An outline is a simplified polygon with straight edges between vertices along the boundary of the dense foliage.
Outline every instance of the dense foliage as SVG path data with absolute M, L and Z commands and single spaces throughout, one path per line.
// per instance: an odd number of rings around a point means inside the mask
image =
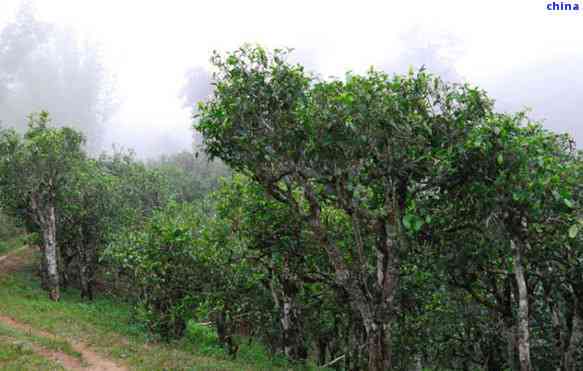
M 564 369 L 574 369 L 580 334 L 575 303 L 561 316 L 559 305 L 548 298 L 538 303 L 545 276 L 558 273 L 548 266 L 548 250 L 580 249 L 580 196 L 576 193 L 580 178 L 580 162 L 569 139 L 546 131 L 523 115 L 497 114 L 485 93 L 467 85 L 446 84 L 423 71 L 394 77 L 372 70 L 362 76 L 348 74 L 345 80 L 320 80 L 305 73 L 301 66 L 287 63 L 285 51 L 269 53 L 260 48 L 244 48 L 224 57 L 216 55 L 213 60 L 217 68 L 214 96 L 200 107 L 200 121 L 197 127 L 203 134 L 206 151 L 252 179 L 264 190 L 268 198 L 285 205 L 317 244 L 333 275 L 333 286 L 349 305 L 348 311 L 359 335 L 345 346 L 345 367 L 376 370 L 405 367 L 416 358 L 417 363 L 433 348 L 418 346 L 437 334 L 430 331 L 425 338 L 406 343 L 416 315 L 437 315 L 437 310 L 424 311 L 423 305 L 459 305 L 455 289 L 462 288 L 475 300 L 475 310 L 490 310 L 496 319 L 502 311 L 502 324 L 488 332 L 503 335 L 506 345 L 472 343 L 474 348 L 459 357 L 450 352 L 444 361 L 453 368 L 482 364 L 493 370 L 516 366 L 526 371 L 550 357 L 531 357 L 531 348 L 540 346 L 538 339 L 546 333 L 532 324 L 545 322 L 534 316 L 557 305 L 551 319 L 560 333 L 561 322 L 567 324 L 552 352 Z M 496 285 L 490 290 L 479 292 L 470 278 Z M 470 277 L 449 277 L 451 274 L 471 268 Z M 427 266 L 421 257 L 431 257 L 442 266 Z M 575 297 L 576 281 L 562 282 Z M 477 265 L 481 261 L 494 265 L 494 272 Z M 506 304 L 491 306 L 490 294 Z M 441 277 L 452 283 L 452 287 L 439 284 Z M 505 293 L 494 291 L 505 281 Z M 579 264 L 577 259 L 569 261 L 569 267 Z M 414 347 L 414 352 L 405 351 L 404 346 Z
M 127 152 L 93 158 L 85 153 L 83 136 L 73 129 L 52 127 L 47 113 L 31 116 L 30 130 L 23 135 L 3 130 L 0 142 L 0 186 L 3 217 L 16 218 L 30 231 L 38 234 L 43 255 L 41 276 L 54 301 L 61 287 L 76 286 L 89 301 L 102 286 L 128 298 L 134 305 L 134 319 L 163 341 L 184 337 L 190 328 L 207 333 L 211 327 L 228 355 L 235 357 L 248 338 L 262 343 L 272 356 L 283 356 L 294 363 L 349 370 L 424 369 L 498 370 L 579 369 L 583 368 L 583 158 L 569 137 L 550 132 L 524 114 L 499 114 L 485 92 L 469 85 L 449 84 L 423 70 L 396 77 L 375 70 L 324 81 L 305 72 L 302 66 L 287 63 L 287 52 L 245 47 L 224 56 L 215 55 L 214 94 L 199 105 L 196 126 L 203 136 L 203 154 L 182 153 L 143 163 Z

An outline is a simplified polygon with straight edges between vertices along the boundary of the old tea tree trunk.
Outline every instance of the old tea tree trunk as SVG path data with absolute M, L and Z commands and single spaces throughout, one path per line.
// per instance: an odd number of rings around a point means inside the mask
M 0 182 L 2 203 L 4 207 L 12 212 L 20 212 L 24 204 L 26 208 L 26 214 L 41 233 L 43 241 L 43 287 L 47 287 L 51 300 L 60 299 L 58 262 L 59 254 L 56 236 L 56 203 L 57 197 L 77 166 L 86 157 L 82 148 L 85 139 L 81 133 L 67 127 L 52 127 L 48 112 L 29 115 L 29 128 L 23 136 L 12 130 L 0 130 Z
M 321 208 L 316 198 L 312 187 L 308 183 L 303 183 L 304 193 L 308 202 L 310 211 L 309 219 L 311 228 L 318 241 L 326 251 L 334 267 L 336 283 L 348 293 L 351 306 L 360 315 L 365 331 L 365 344 L 368 355 L 367 370 L 375 371 L 390 370 L 392 365 L 391 352 L 391 344 L 390 319 L 394 306 L 395 295 L 398 285 L 399 268 L 396 250 L 399 243 L 404 243 L 392 223 L 388 223 L 384 218 L 377 220 L 379 238 L 377 248 L 376 282 L 371 286 L 367 281 L 367 275 L 364 252 L 364 243 L 361 237 L 361 223 L 355 223 L 353 227 L 356 233 L 356 245 L 355 252 L 361 262 L 351 269 L 342 256 L 341 252 L 328 235 L 327 230 L 322 226 Z
M 47 265 L 43 269 L 46 273 L 47 282 L 44 283 L 48 290 L 50 299 L 57 302 L 60 298 L 60 289 L 58 263 L 58 253 L 56 241 L 56 224 L 55 209 L 53 199 L 50 194 L 44 194 L 34 193 L 31 198 L 31 204 L 34 217 L 42 232 L 43 244 L 42 253 L 43 251 L 43 263 Z
M 519 306 L 518 311 L 518 334 L 517 339 L 519 356 L 520 368 L 521 371 L 531 371 L 530 360 L 530 348 L 529 337 L 530 333 L 529 328 L 529 310 L 527 286 L 524 269 L 523 254 L 520 243 L 518 243 L 514 240 L 510 240 L 513 257 L 515 277 L 518 289 L 518 302 Z

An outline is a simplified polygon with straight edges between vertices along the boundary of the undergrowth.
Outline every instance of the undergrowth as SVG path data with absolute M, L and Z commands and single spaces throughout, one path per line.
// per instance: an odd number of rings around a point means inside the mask
M 131 305 L 118 297 L 101 295 L 91 302 L 82 302 L 78 291 L 74 289 L 63 290 L 62 300 L 58 302 L 52 302 L 40 287 L 32 263 L 7 277 L 0 278 L 0 312 L 32 327 L 52 333 L 67 339 L 78 339 L 84 341 L 97 351 L 135 370 L 169 369 L 178 370 L 257 370 L 302 369 L 288 364 L 284 358 L 271 358 L 262 345 L 248 339 L 239 339 L 240 349 L 237 359 L 231 359 L 219 344 L 215 331 L 212 327 L 189 322 L 186 335 L 183 339 L 166 343 L 154 341 L 140 324 L 131 321 Z M 65 350 L 63 344 L 47 344 Z

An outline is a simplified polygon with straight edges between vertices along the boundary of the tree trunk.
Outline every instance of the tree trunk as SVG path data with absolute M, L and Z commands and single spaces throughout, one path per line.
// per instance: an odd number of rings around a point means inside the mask
M 518 363 L 516 338 L 515 323 L 515 319 L 513 313 L 513 285 L 516 281 L 512 275 L 508 275 L 503 282 L 503 288 L 499 300 L 502 310 L 501 312 L 500 325 L 503 331 L 506 342 L 506 369 L 513 370 L 518 370 Z
M 234 358 L 236 357 L 239 348 L 233 339 L 231 321 L 227 314 L 224 310 L 220 310 L 215 314 L 214 319 L 217 330 L 217 334 L 220 342 L 226 350 L 229 355 Z
M 41 230 L 43 238 L 42 258 L 44 267 L 42 275 L 44 281 L 43 285 L 49 292 L 49 298 L 54 301 L 60 300 L 60 290 L 58 260 L 59 260 L 56 239 L 56 218 L 54 205 L 52 201 L 55 198 L 49 194 L 32 193 L 30 200 L 33 217 L 35 222 Z
M 556 354 L 561 360 L 561 365 L 563 361 L 563 355 L 565 347 L 563 343 L 565 337 L 563 331 L 561 322 L 561 318 L 558 304 L 552 294 L 553 286 L 547 281 L 543 281 L 544 302 L 549 310 L 551 322 L 551 326 L 553 339 L 552 343 Z M 563 369 L 562 365 L 559 369 Z
M 376 272 L 370 272 L 366 259 L 360 259 L 364 245 L 359 236 L 369 231 L 368 226 L 373 220 L 360 221 L 353 223 L 353 227 L 356 240 L 356 246 L 353 250 L 354 256 L 359 257 L 357 267 L 350 267 L 345 260 L 341 251 L 328 236 L 326 228 L 322 226 L 321 215 L 321 209 L 312 187 L 307 181 L 303 180 L 304 194 L 310 207 L 309 224 L 315 237 L 326 252 L 334 269 L 336 282 L 338 286 L 342 287 L 348 295 L 351 307 L 358 313 L 365 329 L 365 343 L 368 353 L 368 371 L 391 370 L 390 317 L 399 280 L 399 263 L 397 251 L 398 245 L 405 242 L 403 238 L 404 234 L 401 230 L 400 213 L 404 208 L 404 202 L 398 202 L 387 193 L 386 198 L 387 215 L 394 215 L 393 218 L 382 217 L 374 221 L 378 228 L 377 232 L 379 237 L 376 248 L 378 252 Z M 372 285 L 369 280 L 369 273 L 376 273 L 376 279 Z M 349 207 L 348 214 L 355 217 L 354 211 Z
M 281 321 L 283 332 L 283 346 L 285 355 L 289 358 L 293 360 L 294 354 L 293 346 L 294 342 L 292 331 L 292 327 L 293 319 L 292 320 L 293 303 L 290 297 L 284 296 L 283 303 Z
M 41 256 L 39 264 L 39 272 L 41 280 L 41 288 L 44 290 L 48 291 L 49 289 L 49 283 L 47 267 L 46 254 L 45 255 L 44 242 L 43 245 L 38 247 L 41 254 Z
M 511 370 L 518 370 L 518 360 L 516 356 L 517 345 L 516 342 L 516 332 L 513 317 L 512 319 L 506 316 L 502 318 L 504 329 L 504 333 L 506 340 L 506 348 L 507 368 Z
M 529 338 L 530 334 L 529 323 L 529 311 L 528 296 L 526 280 L 524 269 L 522 246 L 511 239 L 511 248 L 513 255 L 515 280 L 516 280 L 518 291 L 518 302 L 519 306 L 518 311 L 518 327 L 517 325 L 518 334 L 517 338 L 520 366 L 521 371 L 531 371 L 530 358 L 530 347 Z
M 298 313 L 299 309 L 296 302 L 296 298 L 299 291 L 300 284 L 297 280 L 290 267 L 289 257 L 285 256 L 284 261 L 281 283 L 282 287 L 281 310 L 281 315 L 280 320 L 282 328 L 283 342 L 283 349 L 285 354 L 290 360 L 299 361 L 304 361 L 307 357 L 307 350 L 304 343 L 302 335 L 301 315 Z
M 574 293 L 573 298 L 573 307 L 572 322 L 569 336 L 566 340 L 567 345 L 561 361 L 562 364 L 561 371 L 575 371 L 577 366 L 575 358 L 577 352 L 583 344 L 583 302 L 581 298 L 583 298 L 583 285 L 573 285 L 573 289 Z
M 415 363 L 414 368 L 415 366 L 415 371 L 422 371 L 424 370 L 423 366 L 422 355 L 420 354 L 416 354 L 414 357 Z
M 90 282 L 88 269 L 87 262 L 85 258 L 85 254 L 81 254 L 79 264 L 78 266 L 79 270 L 79 275 L 81 294 L 81 299 L 86 299 L 92 301 L 93 299 L 93 294 L 92 287 Z
M 347 340 L 347 345 L 345 363 L 345 369 L 350 371 L 363 369 L 365 365 L 364 363 L 365 357 L 362 346 L 364 337 L 364 330 L 359 314 L 351 308 L 349 319 L 349 326 L 347 326 L 347 332 L 346 336 Z M 330 358 L 333 359 L 337 356 L 336 352 L 332 351 L 330 353 Z
M 324 336 L 319 336 L 316 343 L 317 350 L 318 366 L 322 366 L 327 363 L 326 362 L 326 354 L 328 341 L 327 340 Z
M 44 225 L 42 225 L 43 235 L 44 250 L 47 267 L 47 272 L 49 295 L 50 299 L 57 302 L 60 298 L 60 289 L 58 263 L 58 254 L 56 240 L 56 224 L 54 207 L 52 205 L 47 207 L 47 211 Z
M 391 357 L 389 344 L 390 338 L 390 332 L 387 325 L 377 322 L 373 322 L 366 326 L 367 343 L 368 351 L 368 370 L 374 371 L 389 370 L 391 367 Z
M 575 355 L 580 346 L 583 339 L 583 322 L 581 318 L 578 314 L 575 314 L 573 318 L 572 331 L 569 343 L 569 345 L 563 355 L 562 360 L 562 364 L 561 371 L 577 371 L 577 365 L 575 359 Z
M 296 318 L 294 314 L 295 310 L 294 306 L 293 299 L 284 293 L 282 300 L 283 303 L 281 317 L 281 322 L 283 333 L 283 344 L 284 354 L 291 360 L 298 360 L 298 348 L 296 332 L 294 328 Z
M 92 301 L 94 297 L 93 294 L 93 286 L 95 270 L 95 262 L 93 257 L 95 254 L 94 242 L 86 242 L 78 244 L 78 261 L 79 277 L 81 292 L 81 298 L 83 298 Z M 82 238 L 84 241 L 85 237 Z

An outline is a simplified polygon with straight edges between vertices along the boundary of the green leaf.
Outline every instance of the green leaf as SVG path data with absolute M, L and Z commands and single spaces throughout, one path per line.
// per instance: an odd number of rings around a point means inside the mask
M 578 232 L 578 225 L 574 224 L 576 225 L 572 225 L 569 229 L 568 234 L 570 238 L 575 238 L 577 236 Z
M 572 208 L 573 208 L 573 202 L 571 200 L 567 199 L 563 199 L 564 202 L 567 207 Z
M 406 229 L 410 230 L 412 229 L 413 215 L 409 214 L 408 214 L 403 217 L 403 224 Z
M 415 215 L 411 214 L 408 214 L 404 216 L 403 221 L 403 225 L 404 225 L 406 229 L 411 230 L 415 232 L 418 232 L 422 227 L 425 223 L 423 219 Z
M 424 222 L 421 218 L 417 217 L 414 218 L 413 226 L 413 230 L 416 232 L 420 231 L 424 223 Z
M 498 154 L 497 159 L 497 163 L 501 165 L 503 162 L 503 156 L 500 152 L 500 154 Z
M 238 61 L 236 57 L 232 55 L 227 58 L 227 63 L 230 65 L 235 65 L 237 62 Z

